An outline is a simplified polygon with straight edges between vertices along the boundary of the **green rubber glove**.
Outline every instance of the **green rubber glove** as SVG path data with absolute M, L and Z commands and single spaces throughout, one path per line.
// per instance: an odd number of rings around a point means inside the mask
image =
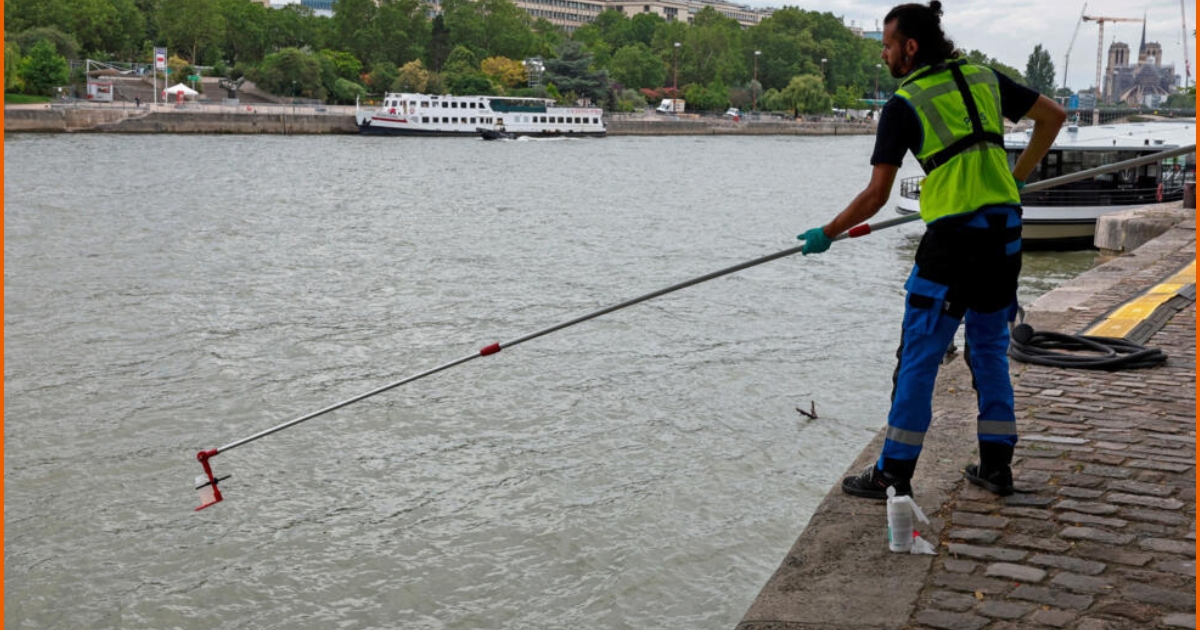
M 802 255 L 807 255 L 811 253 L 822 253 L 829 249 L 833 241 L 825 233 L 823 227 L 815 227 L 796 237 L 800 240 L 806 241 L 801 251 Z

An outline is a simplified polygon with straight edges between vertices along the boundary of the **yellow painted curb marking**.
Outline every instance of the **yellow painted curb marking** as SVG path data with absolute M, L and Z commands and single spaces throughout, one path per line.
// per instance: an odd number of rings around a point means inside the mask
M 1152 315 L 1158 307 L 1175 296 L 1184 287 L 1195 284 L 1196 263 L 1193 261 L 1171 277 L 1121 306 L 1096 325 L 1086 331 L 1084 335 L 1117 338 L 1123 338 L 1139 324 Z

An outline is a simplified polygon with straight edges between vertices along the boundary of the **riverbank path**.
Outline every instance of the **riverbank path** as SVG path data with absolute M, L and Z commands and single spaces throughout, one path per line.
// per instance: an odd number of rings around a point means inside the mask
M 1027 320 L 1037 330 L 1081 334 L 1131 305 L 1141 305 L 1143 344 L 1164 350 L 1169 360 L 1155 368 L 1112 372 L 1013 364 L 1020 440 L 1013 465 L 1018 493 L 1003 499 L 963 481 L 962 468 L 978 458 L 974 435 L 975 401 L 968 371 L 960 357 L 943 368 L 935 396 L 935 415 L 913 483 L 915 498 L 932 520 L 919 533 L 936 547 L 937 555 L 894 554 L 887 551 L 884 503 L 852 498 L 833 488 L 739 625 L 738 630 L 1008 630 L 1046 628 L 1109 630 L 1196 627 L 1195 430 L 1196 416 L 1195 215 L 1145 245 L 1094 268 L 1030 304 Z M 882 442 L 882 431 L 846 473 L 858 473 L 875 459 Z M 1171 292 L 1170 300 L 1146 299 L 1156 290 Z

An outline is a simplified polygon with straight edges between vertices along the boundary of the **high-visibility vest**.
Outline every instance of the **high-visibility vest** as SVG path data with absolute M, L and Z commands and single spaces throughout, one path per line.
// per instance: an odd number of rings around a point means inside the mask
M 1003 143 L 1003 122 L 998 80 L 990 68 L 967 64 L 962 60 L 950 60 L 915 71 L 902 82 L 895 94 L 911 104 L 921 122 L 923 135 L 921 147 L 916 156 L 926 174 L 920 190 L 920 215 L 927 224 L 949 216 L 972 212 L 986 206 L 1021 203 Z

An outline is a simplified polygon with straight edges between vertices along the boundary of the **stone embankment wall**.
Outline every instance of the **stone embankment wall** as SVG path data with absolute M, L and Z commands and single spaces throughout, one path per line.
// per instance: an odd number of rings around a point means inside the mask
M 71 132 L 215 134 L 350 134 L 358 132 L 351 106 L 321 110 L 310 107 L 263 105 L 235 107 L 173 106 L 143 107 L 71 107 L 29 106 L 5 108 L 4 128 L 6 132 Z M 632 135 L 653 136 L 698 135 L 869 135 L 875 133 L 874 125 L 867 122 L 838 121 L 760 121 L 736 123 L 722 119 L 667 119 L 660 117 L 618 118 L 607 121 L 608 134 L 612 136 Z
M 287 108 L 282 107 L 264 111 L 253 110 L 237 111 L 152 111 L 148 108 L 121 109 L 89 108 L 5 108 L 5 132 L 72 132 L 222 134 L 338 134 L 357 133 L 357 128 L 352 115 L 318 113 L 311 109 L 301 109 L 294 113 Z
M 864 122 L 832 121 L 806 122 L 794 122 L 788 121 L 770 122 L 734 123 L 725 121 L 687 120 L 674 121 L 655 119 L 628 119 L 607 121 L 608 135 L 651 135 L 656 136 L 679 135 L 874 135 L 875 125 Z

